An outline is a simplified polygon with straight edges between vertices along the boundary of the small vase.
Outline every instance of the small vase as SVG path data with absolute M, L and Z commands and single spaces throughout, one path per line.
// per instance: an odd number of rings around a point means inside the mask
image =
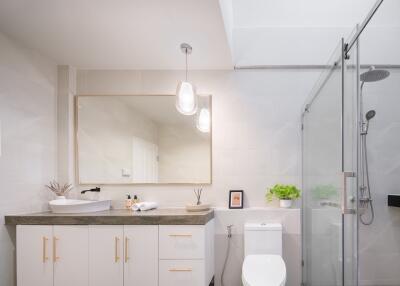
M 290 200 L 285 199 L 281 199 L 280 202 L 280 207 L 283 208 L 290 208 L 292 205 L 292 200 L 288 199 Z
M 56 196 L 56 200 L 64 200 L 67 198 L 64 196 Z

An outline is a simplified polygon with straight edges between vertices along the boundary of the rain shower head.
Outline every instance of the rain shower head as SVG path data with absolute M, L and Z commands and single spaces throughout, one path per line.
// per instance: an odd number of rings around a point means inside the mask
M 365 116 L 367 121 L 371 120 L 376 115 L 376 111 L 374 110 L 369 110 L 366 114 Z
M 373 82 L 380 81 L 386 78 L 390 75 L 390 72 L 386 70 L 380 69 L 375 69 L 374 65 L 373 67 L 372 65 L 368 71 L 361 74 L 360 76 L 360 80 L 363 82 Z

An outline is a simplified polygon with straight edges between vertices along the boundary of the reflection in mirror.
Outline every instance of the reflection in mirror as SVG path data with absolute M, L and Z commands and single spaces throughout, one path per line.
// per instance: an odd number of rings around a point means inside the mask
M 176 183 L 193 184 L 211 184 L 211 96 L 199 96 L 201 104 L 196 114 L 192 116 L 185 116 L 178 112 L 175 106 L 175 97 L 167 95 L 94 96 L 78 96 L 76 102 L 77 122 L 77 160 L 79 184 L 143 184 L 150 183 L 157 184 Z

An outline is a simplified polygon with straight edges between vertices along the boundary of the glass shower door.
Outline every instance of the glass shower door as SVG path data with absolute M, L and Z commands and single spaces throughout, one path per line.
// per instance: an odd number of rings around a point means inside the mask
M 343 57 L 344 41 L 340 42 L 328 64 L 328 69 L 323 73 L 314 89 L 313 95 L 306 107 L 302 117 L 303 169 L 303 206 L 302 210 L 303 240 L 303 283 L 308 286 L 319 286 L 354 285 L 354 251 L 353 246 L 356 229 L 349 221 L 354 222 L 347 216 L 354 217 L 353 213 L 354 201 L 351 196 L 353 189 L 352 183 L 354 175 L 352 171 L 348 172 L 347 167 L 351 166 L 346 161 L 353 161 L 352 157 L 353 147 L 347 148 L 353 144 L 353 135 L 348 139 L 348 134 L 353 132 L 345 124 L 353 114 L 347 114 L 350 106 L 345 108 L 345 93 L 348 89 L 345 84 L 350 77 L 346 74 L 350 70 Z M 350 275 L 346 274 L 350 269 Z M 353 93 L 348 95 L 353 97 Z

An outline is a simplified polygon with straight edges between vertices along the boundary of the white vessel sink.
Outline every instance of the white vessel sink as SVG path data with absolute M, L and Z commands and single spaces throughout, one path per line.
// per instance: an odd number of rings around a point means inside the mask
M 60 199 L 56 200 L 49 201 L 50 210 L 54 213 L 81 213 L 96 212 L 100 211 L 109 210 L 111 205 L 111 200 L 102 200 L 98 201 L 84 200 Z

